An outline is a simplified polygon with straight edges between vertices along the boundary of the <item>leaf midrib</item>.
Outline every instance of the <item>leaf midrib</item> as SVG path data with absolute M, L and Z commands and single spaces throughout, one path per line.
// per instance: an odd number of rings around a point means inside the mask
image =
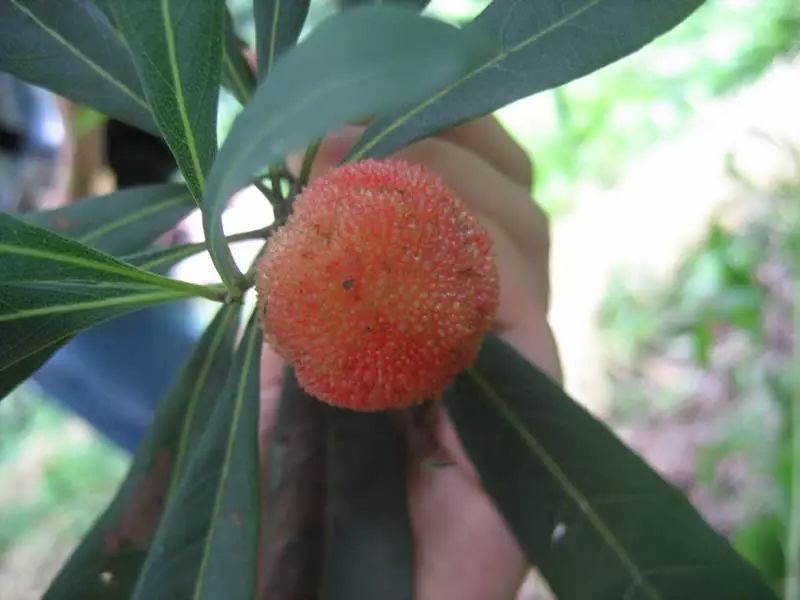
M 276 42 L 281 0 L 276 0 L 273 4 L 273 17 L 271 27 L 269 49 L 265 73 L 270 71 L 274 63 L 276 46 Z
M 247 382 L 252 364 L 252 359 L 256 344 L 258 326 L 255 322 L 251 322 L 247 338 L 244 341 L 246 349 L 243 359 L 242 371 L 238 383 L 231 425 L 225 451 L 222 468 L 208 529 L 194 592 L 192 598 L 197 600 L 203 597 L 203 591 L 205 583 L 205 575 L 210 557 L 212 545 L 217 528 L 225 486 L 229 475 L 231 459 L 235 445 Z
M 133 294 L 98 300 L 46 306 L 38 308 L 20 310 L 4 314 L 0 313 L 0 323 L 17 321 L 35 317 L 52 316 L 95 309 L 132 305 L 186 298 L 186 294 L 170 290 L 159 290 L 145 293 Z
M 112 220 L 84 235 L 77 238 L 80 242 L 85 243 L 90 242 L 99 238 L 138 220 L 166 210 L 175 206 L 179 205 L 190 196 L 187 192 L 180 194 L 149 205 L 134 212 L 129 213 L 115 220 Z
M 146 101 L 128 87 L 113 76 L 99 65 L 93 61 L 56 31 L 51 28 L 40 19 L 37 15 L 21 4 L 16 0 L 10 0 L 14 7 L 27 16 L 46 33 L 67 49 L 71 53 L 84 62 L 87 66 L 101 77 L 116 87 L 140 106 L 150 113 L 150 108 Z
M 492 405 L 520 436 L 524 444 L 535 453 L 544 466 L 556 480 L 567 495 L 574 503 L 607 545 L 617 557 L 631 576 L 636 587 L 641 590 L 652 600 L 661 600 L 662 596 L 650 583 L 645 575 L 639 568 L 620 540 L 616 537 L 604 520 L 594 509 L 589 501 L 561 468 L 557 462 L 534 436 L 526 428 L 507 403 L 474 366 L 467 369 L 467 373 L 491 401 Z
M 223 309 L 228 311 L 219 324 L 205 357 L 190 395 L 182 425 L 181 435 L 178 446 L 170 483 L 167 494 L 168 499 L 172 496 L 180 480 L 182 468 L 188 451 L 188 442 L 199 398 L 201 393 L 205 387 L 212 365 L 220 348 L 231 319 L 236 315 L 236 310 Z
M 215 293 L 206 287 L 160 276 L 135 267 L 122 264 L 118 265 L 113 262 L 104 262 L 56 253 L 34 248 L 11 245 L 0 243 L 0 254 L 5 253 L 29 257 L 78 266 L 92 270 L 123 276 L 132 281 L 137 281 L 154 285 L 166 289 L 170 289 L 216 299 Z
M 163 20 L 165 38 L 167 46 L 170 69 L 177 106 L 186 142 L 195 176 L 201 195 L 205 185 L 204 175 L 199 160 L 194 134 L 188 116 L 178 61 L 171 14 L 170 0 L 161 0 L 161 8 Z
M 590 0 L 584 6 L 566 15 L 552 24 L 526 39 L 509 48 L 500 51 L 496 56 L 475 68 L 399 117 L 374 136 L 348 159 L 353 162 L 360 160 L 383 139 L 418 113 L 441 99 L 471 79 L 499 63 L 519 51 L 543 38 L 597 5 L 604 0 Z
M 248 98 L 248 91 L 238 72 L 227 49 L 224 49 L 223 56 L 225 66 L 232 81 L 243 102 Z

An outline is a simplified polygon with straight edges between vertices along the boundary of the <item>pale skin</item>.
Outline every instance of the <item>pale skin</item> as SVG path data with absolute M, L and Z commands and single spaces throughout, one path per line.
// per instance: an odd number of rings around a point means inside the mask
M 487 117 L 451 129 L 438 137 L 413 144 L 394 156 L 424 166 L 436 173 L 469 205 L 489 230 L 500 275 L 500 304 L 492 329 L 520 353 L 557 380 L 561 375 L 555 343 L 547 319 L 549 292 L 548 256 L 549 250 L 548 223 L 543 213 L 531 199 L 532 171 L 528 157 L 493 118 Z M 426 439 L 404 425 L 407 461 L 408 498 L 414 542 L 415 600 L 509 600 L 515 597 L 529 566 L 520 548 L 482 487 L 479 476 L 464 451 L 440 401 L 433 400 L 431 427 Z M 262 362 L 262 443 L 265 448 L 274 423 L 284 362 L 265 344 Z M 323 141 L 311 172 L 312 179 L 336 167 L 364 129 L 350 126 Z M 290 157 L 288 165 L 296 174 L 299 170 L 300 157 Z M 451 466 L 430 468 L 430 459 L 447 462 Z

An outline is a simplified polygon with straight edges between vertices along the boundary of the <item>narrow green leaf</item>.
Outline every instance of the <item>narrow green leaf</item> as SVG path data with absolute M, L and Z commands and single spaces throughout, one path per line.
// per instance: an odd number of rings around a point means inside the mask
M 84 199 L 67 205 L 62 208 L 23 215 L 24 220 L 74 238 L 83 243 L 117 256 L 138 252 L 146 248 L 162 234 L 170 229 L 196 207 L 185 185 L 172 183 L 136 187 L 102 196 Z
M 278 57 L 291 47 L 295 45 L 303 27 L 309 8 L 310 0 L 253 0 L 253 7 L 256 35 L 256 42 L 258 70 L 260 78 L 264 78 L 274 65 Z
M 116 284 L 114 287 L 90 284 L 26 282 L 22 284 L 0 285 L 0 296 L 4 305 L 0 310 L 0 323 L 15 323 L 39 317 L 50 317 L 94 310 L 130 306 L 136 308 L 175 299 L 187 298 L 186 294 L 180 292 L 136 285 Z
M 486 114 L 515 100 L 578 78 L 630 54 L 679 23 L 701 5 L 704 0 L 539 0 L 535 1 L 495 0 L 464 31 L 469 35 L 490 35 L 496 42 L 494 52 L 464 75 L 452 78 L 426 97 L 408 104 L 394 114 L 377 121 L 368 128 L 352 153 L 351 160 L 388 154 L 408 144 L 452 125 Z
M 343 8 L 348 8 L 370 4 L 393 4 L 397 6 L 403 6 L 420 11 L 421 11 L 429 4 L 430 0 L 338 0 L 338 4 Z
M 26 223 L 7 214 L 0 214 L 0 259 L 4 268 L 0 272 L 0 285 L 48 282 L 77 282 L 91 284 L 105 284 L 112 282 L 127 284 L 143 284 L 153 288 L 178 292 L 187 297 L 202 296 L 217 299 L 215 292 L 207 287 L 183 282 L 154 274 L 125 263 L 109 255 L 51 231 Z M 8 314 L 14 310 L 0 305 L 0 314 Z
M 83 600 L 126 600 L 130 598 L 170 493 L 176 488 L 207 424 L 214 403 L 220 395 L 230 367 L 239 320 L 240 305 L 223 306 L 198 343 L 175 384 L 160 404 L 152 424 L 140 445 L 127 476 L 109 507 L 99 518 L 55 579 L 45 596 L 46 600 L 79 597 Z
M 0 69 L 31 83 L 44 87 L 75 101 L 92 107 L 115 118 L 151 132 L 157 131 L 128 52 L 103 14 L 88 0 L 0 0 Z
M 117 24 L 129 47 L 156 121 L 198 203 L 202 197 L 206 172 L 212 163 L 216 149 L 216 117 L 223 56 L 224 0 L 197 2 L 190 0 L 108 0 Z
M 164 248 L 152 248 L 126 256 L 123 260 L 141 268 L 160 273 L 164 272 L 184 258 L 207 251 L 207 246 L 205 242 L 178 245 Z M 273 230 L 273 226 L 269 227 L 235 234 L 226 237 L 227 242 L 232 243 L 249 240 L 258 240 L 265 241 Z
M 445 395 L 447 407 L 466 450 L 478 470 L 486 490 L 492 496 L 532 563 L 537 565 L 560 600 L 675 599 L 702 598 L 710 600 L 740 598 L 754 600 L 775 598 L 753 569 L 701 517 L 682 494 L 665 482 L 601 423 L 570 398 L 557 385 L 492 334 L 486 340 L 475 364 L 457 378 Z
M 269 483 L 265 505 L 266 509 L 261 547 L 262 559 L 259 569 L 261 583 L 257 597 L 268 600 L 287 600 L 291 598 L 316 598 L 320 587 L 322 559 L 325 542 L 325 522 L 326 470 L 324 432 L 325 426 L 324 405 L 300 388 L 292 368 L 287 368 L 285 372 L 277 419 L 267 452 L 266 478 Z
M 243 106 L 251 97 L 255 88 L 256 80 L 252 70 L 243 53 L 244 43 L 237 36 L 230 12 L 226 12 L 225 19 L 225 44 L 223 60 L 222 82 Z
M 254 597 L 260 520 L 258 448 L 260 329 L 254 317 L 249 323 L 236 354 L 228 380 L 188 466 L 186 473 L 168 504 L 141 573 L 133 598 L 144 600 L 184 598 L 202 599 L 250 600 Z
M 221 221 L 221 214 L 230 196 L 266 166 L 277 163 L 288 153 L 299 149 L 332 129 L 352 120 L 382 113 L 423 97 L 485 57 L 486 47 L 479 36 L 469 36 L 445 24 L 398 9 L 364 8 L 339 14 L 320 25 L 307 39 L 284 55 L 258 87 L 252 101 L 237 118 L 209 176 L 204 203 L 204 226 L 212 257 L 227 286 L 234 287 L 241 277 L 225 241 Z
M 129 255 L 125 257 L 126 261 L 143 269 L 163 273 L 182 260 L 186 258 L 206 251 L 208 246 L 203 242 L 183 244 L 162 248 L 153 248 Z
M 22 358 L 15 360 L 9 364 L 0 364 L 0 399 L 4 398 L 15 388 L 29 377 L 45 363 L 53 353 L 72 338 L 68 336 L 63 339 L 53 342 L 42 347 L 40 350 L 29 353 Z
M 0 338 L 0 397 L 4 396 L 42 364 L 53 351 L 81 330 L 125 313 L 165 301 L 198 296 L 213 297 L 217 294 L 213 289 L 170 279 L 132 266 L 78 242 L 4 214 L 0 214 Z
M 151 286 L 120 287 L 70 283 L 46 284 L 31 283 L 21 284 L 0 285 L 0 394 L 1 399 L 43 364 L 51 354 L 79 331 L 124 314 L 159 303 L 188 297 L 184 293 L 156 288 Z
M 388 413 L 364 414 L 329 408 L 326 415 L 326 449 L 328 466 L 326 507 L 327 533 L 322 592 L 323 600 L 348 600 L 354 598 L 380 598 L 384 600 L 411 600 L 413 593 L 412 537 L 405 490 L 405 467 L 397 436 Z
M 222 83 L 243 105 L 250 98 L 255 87 L 255 76 L 243 54 L 244 43 L 238 37 L 229 11 L 226 11 L 225 20 L 225 44 L 222 69 Z M 112 5 L 115 0 L 94 0 L 95 4 L 103 11 L 111 22 L 117 27 Z

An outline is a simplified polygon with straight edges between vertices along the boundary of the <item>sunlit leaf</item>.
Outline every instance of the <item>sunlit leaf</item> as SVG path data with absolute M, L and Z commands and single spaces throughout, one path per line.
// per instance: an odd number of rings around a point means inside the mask
M 0 69 L 31 83 L 44 87 L 79 103 L 85 104 L 113 117 L 151 132 L 157 131 L 147 102 L 143 93 L 129 54 L 104 14 L 89 0 L 0 0 Z
M 394 114 L 378 120 L 368 128 L 352 153 L 351 160 L 388 154 L 411 142 L 450 126 L 488 113 L 520 98 L 569 82 L 630 54 L 679 23 L 701 5 L 704 0 L 494 0 L 464 31 L 469 35 L 488 35 L 496 42 L 494 51 L 465 74 L 445 82 L 426 97 L 410 102 Z
M 108 0 L 118 26 L 129 47 L 157 124 L 171 150 L 195 198 L 199 201 L 202 195 L 206 173 L 213 160 L 216 149 L 216 117 L 223 56 L 224 0 L 196 2 L 189 0 Z

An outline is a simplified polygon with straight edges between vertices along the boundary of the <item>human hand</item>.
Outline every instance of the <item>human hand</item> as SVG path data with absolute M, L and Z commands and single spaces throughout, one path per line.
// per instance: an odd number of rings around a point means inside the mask
M 492 329 L 516 350 L 556 379 L 560 379 L 560 370 L 555 344 L 546 318 L 549 293 L 548 257 L 549 243 L 546 218 L 529 197 L 532 175 L 528 158 L 494 119 L 486 117 L 455 128 L 435 138 L 415 143 L 394 156 L 423 166 L 436 173 L 468 204 L 490 232 L 500 277 L 500 304 Z M 433 401 L 421 430 L 417 418 L 400 419 L 407 455 L 408 500 L 414 540 L 415 600 L 496 600 L 514 598 L 526 571 L 526 558 L 480 483 L 480 478 L 464 451 L 440 401 Z M 262 445 L 272 431 L 285 363 L 265 344 L 262 362 Z M 323 141 L 311 172 L 311 180 L 337 166 L 364 130 L 360 127 L 347 127 Z M 299 157 L 291 157 L 289 166 L 295 173 L 299 171 Z M 433 460 L 451 465 L 440 468 L 429 467 Z

